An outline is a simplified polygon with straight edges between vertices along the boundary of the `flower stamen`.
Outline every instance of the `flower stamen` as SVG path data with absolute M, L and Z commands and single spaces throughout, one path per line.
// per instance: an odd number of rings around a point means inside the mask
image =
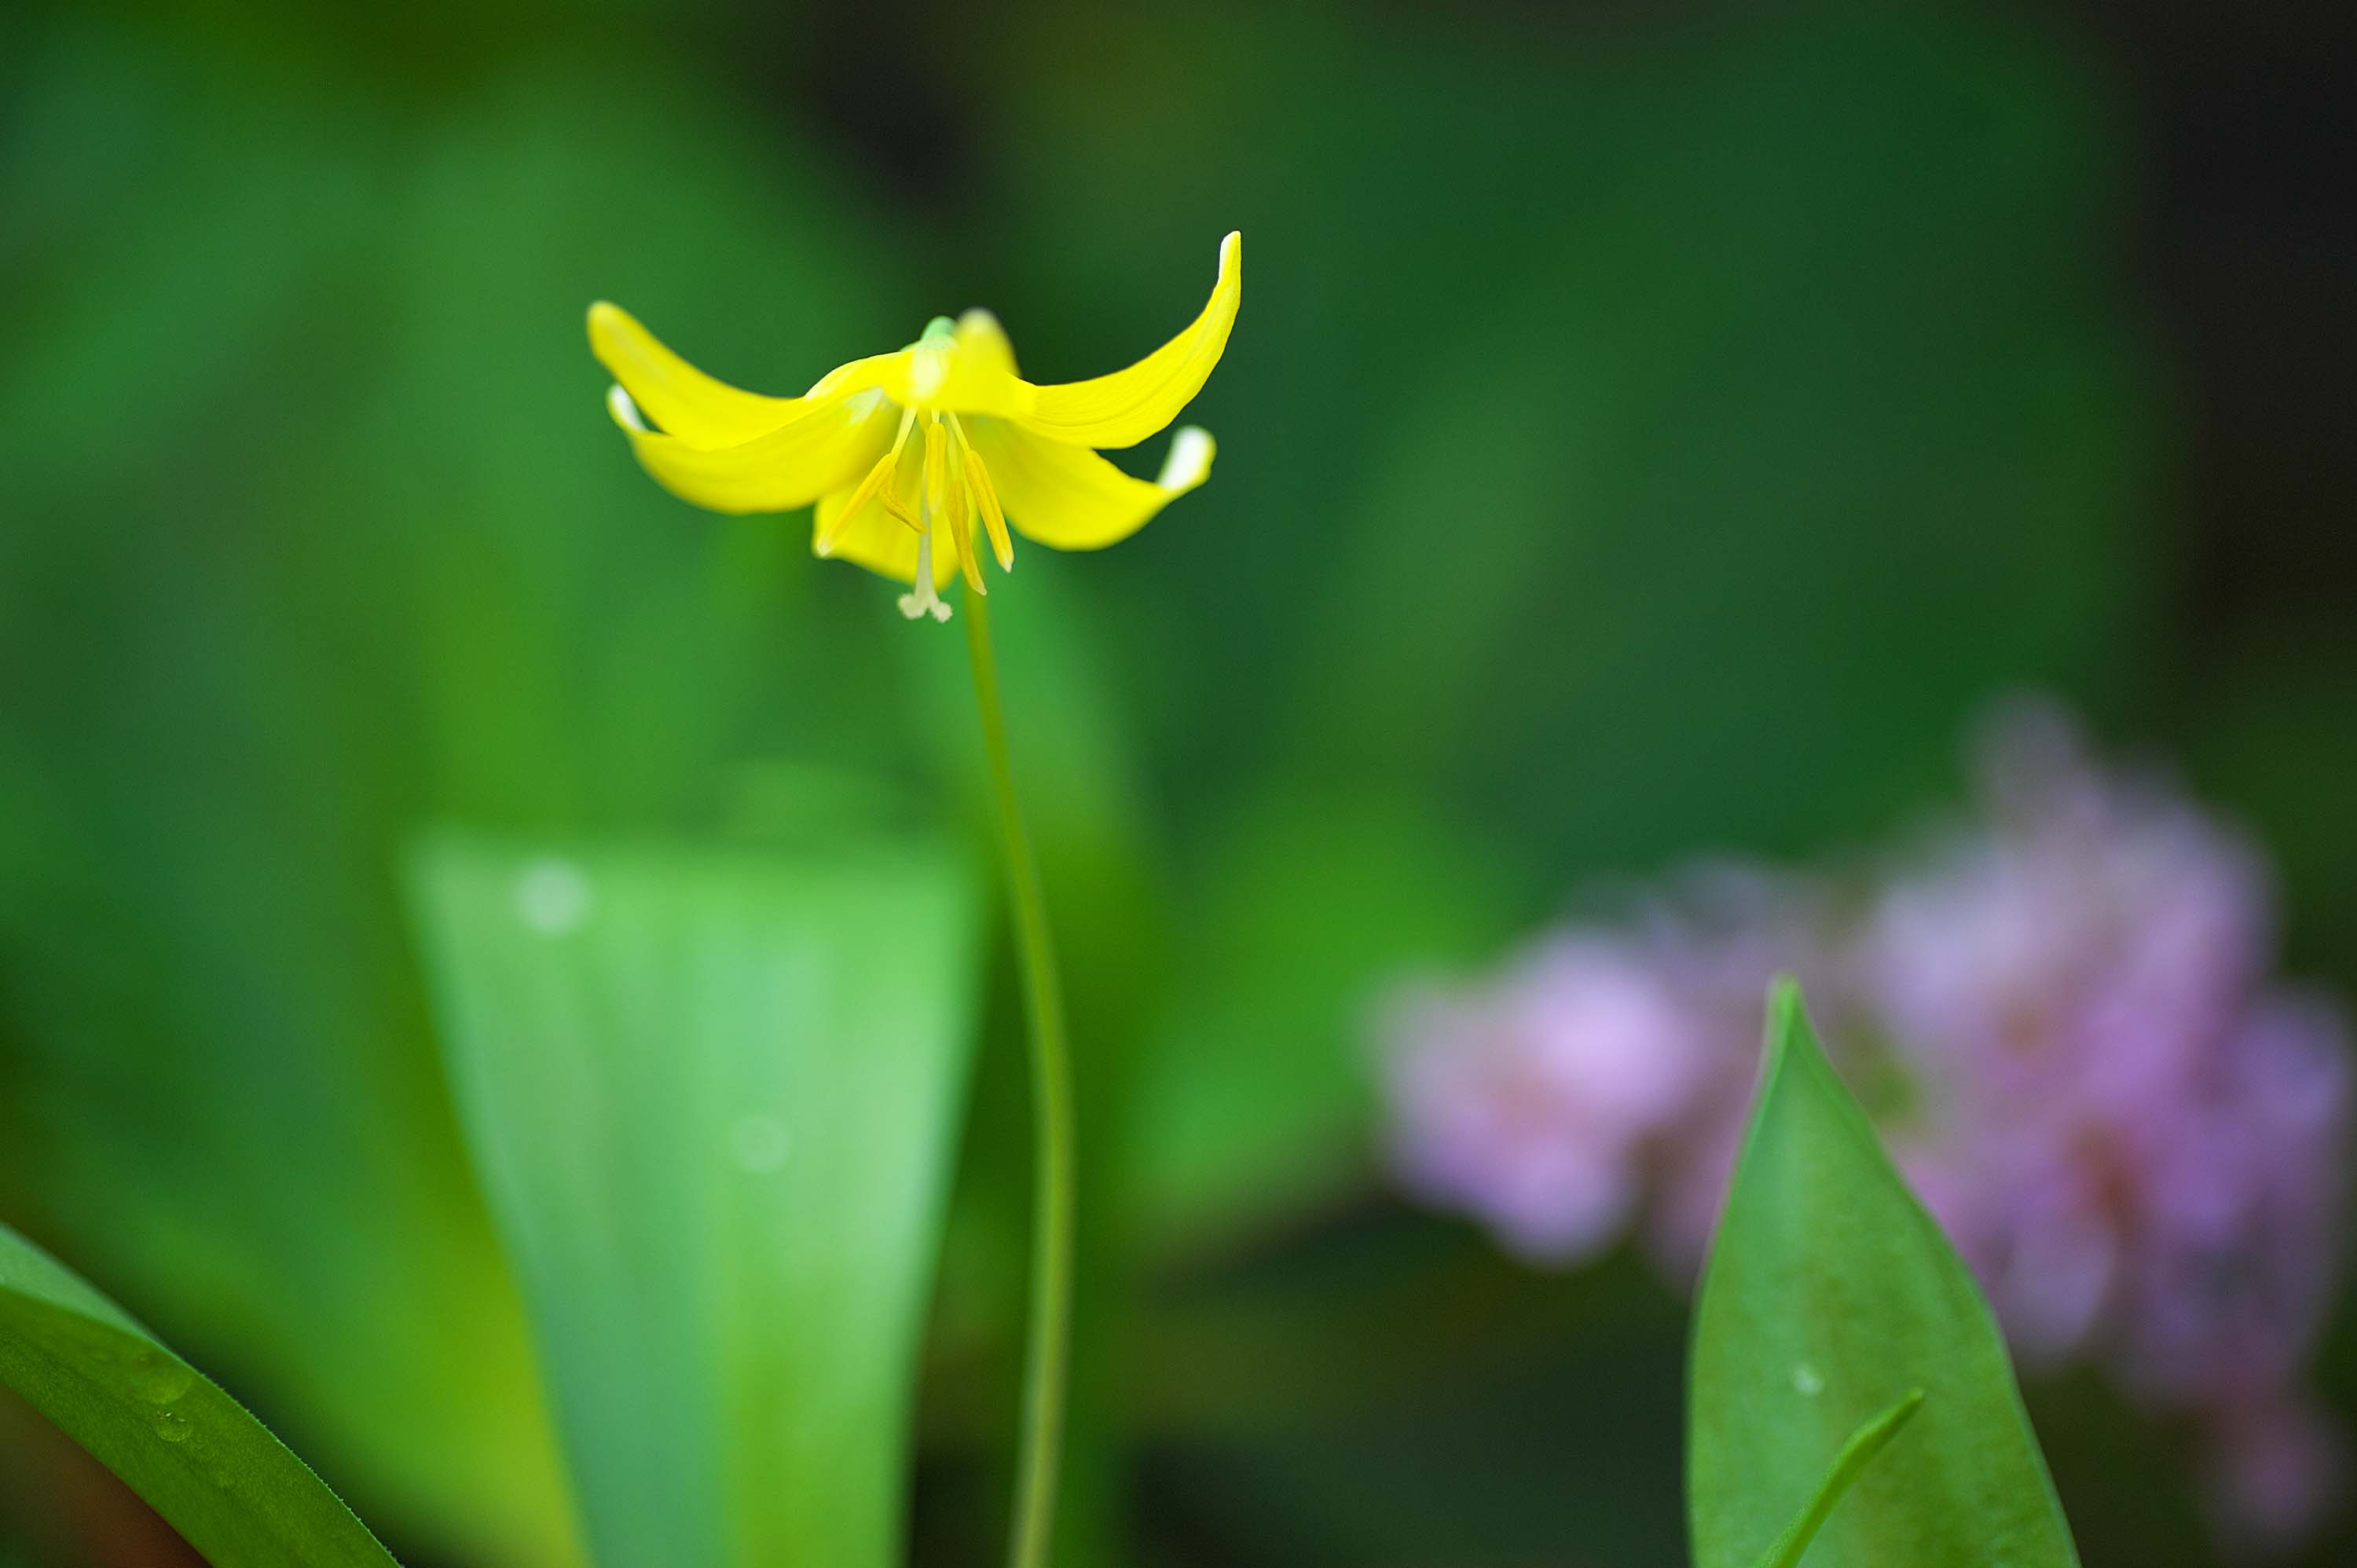
M 946 497 L 946 433 L 936 413 L 930 417 L 925 426 L 921 498 L 928 523 L 939 521 L 944 515 Z
M 974 511 L 970 491 L 963 482 L 953 479 L 950 490 L 946 521 L 956 552 L 959 567 L 971 592 L 986 597 L 988 591 L 973 538 Z
M 814 541 L 814 553 L 823 557 L 831 555 L 841 534 L 868 503 L 881 496 L 886 510 L 921 534 L 921 527 L 899 500 L 892 485 L 901 453 L 914 422 L 914 410 L 904 412 L 896 437 L 888 452 L 872 467 L 844 508 L 833 518 L 831 526 Z
M 1013 547 L 1004 510 L 984 461 L 967 439 L 956 414 L 947 415 L 952 435 L 960 452 L 964 479 L 990 539 L 995 556 L 1003 571 L 1011 572 L 1014 562 Z
M 977 595 L 987 595 L 972 541 L 973 513 L 962 471 L 952 471 L 949 456 L 955 435 L 944 427 L 940 414 L 935 414 L 928 424 L 925 460 L 926 496 L 931 520 L 948 531 L 956 564 L 970 590 Z

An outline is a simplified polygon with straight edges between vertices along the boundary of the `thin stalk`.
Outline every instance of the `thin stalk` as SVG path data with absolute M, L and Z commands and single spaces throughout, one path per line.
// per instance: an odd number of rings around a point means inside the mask
M 1037 863 L 1023 822 L 1010 765 L 985 597 L 970 592 L 963 596 L 963 610 L 1014 925 L 1028 1026 L 1035 1124 L 1033 1251 L 1017 1480 L 1008 1560 L 1011 1568 L 1046 1568 L 1049 1559 L 1064 1426 L 1073 1277 L 1075 1138 L 1070 1057 L 1060 985 Z

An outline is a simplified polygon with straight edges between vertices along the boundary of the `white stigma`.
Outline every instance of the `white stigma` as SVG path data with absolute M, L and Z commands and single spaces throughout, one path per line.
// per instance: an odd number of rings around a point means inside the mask
M 898 604 L 904 616 L 913 620 L 929 614 L 938 622 L 946 622 L 952 616 L 951 607 L 938 596 L 934 587 L 932 564 L 932 530 L 929 525 L 920 537 L 912 592 L 899 596 Z

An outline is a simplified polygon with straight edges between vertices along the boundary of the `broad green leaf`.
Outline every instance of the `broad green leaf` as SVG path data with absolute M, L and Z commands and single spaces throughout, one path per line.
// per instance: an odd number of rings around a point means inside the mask
M 593 297 L 621 299 L 713 370 L 755 385 L 801 385 L 975 285 L 971 259 L 940 251 L 936 284 L 917 282 L 882 215 L 806 136 L 736 113 L 676 48 L 564 50 L 459 48 L 444 26 L 500 14 L 499 3 L 436 9 L 430 54 L 462 66 L 465 91 L 433 95 L 356 9 L 254 33 L 81 7 L 0 4 L 0 300 L 9 368 L 0 400 L 0 1210 L 77 1243 L 77 1262 L 157 1315 L 156 1329 L 237 1384 L 386 1533 L 451 1561 L 561 1568 L 576 1562 L 552 1428 L 535 1385 L 523 1314 L 467 1164 L 388 866 L 423 820 L 649 830 L 711 818 L 740 767 L 825 759 L 862 768 L 910 749 L 888 585 L 810 557 L 807 516 L 720 525 L 650 484 L 605 416 L 580 316 Z M 267 440 L 242 439 L 234 408 L 281 403 Z M 468 1303 L 466 1334 L 419 1301 Z M 122 439 L 129 407 L 154 438 Z
M 521 1307 L 466 1162 L 388 866 L 421 820 L 649 827 L 711 812 L 739 764 L 791 757 L 810 736 L 844 764 L 905 743 L 882 584 L 810 559 L 806 517 L 716 527 L 652 485 L 615 439 L 579 317 L 589 298 L 617 297 L 750 385 L 813 375 L 927 314 L 873 215 L 792 131 L 748 124 L 659 48 L 619 59 L 496 48 L 465 68 L 469 87 L 429 112 L 360 86 L 382 38 L 326 70 L 355 91 L 320 93 L 315 70 L 224 29 L 0 4 L 0 282 L 11 367 L 0 399 L 0 1209 L 75 1240 L 87 1266 L 133 1300 L 160 1302 L 158 1329 L 238 1382 L 382 1529 L 453 1560 L 554 1568 L 578 1561 Z M 237 442 L 228 407 L 285 400 L 268 440 Z M 125 446 L 118 424 L 135 404 L 157 438 Z M 296 51 L 343 35 L 333 22 L 278 39 Z M 468 1303 L 465 1335 L 417 1301 Z M 780 607 L 823 580 L 837 604 Z M 368 1399 L 349 1397 L 352 1366 L 375 1374 Z M 797 679 L 824 658 L 841 679 Z
M 1923 1397 L 1920 1390 L 1912 1391 L 1861 1425 L 1841 1448 L 1803 1509 L 1757 1562 L 1755 1568 L 1795 1568 L 1817 1534 L 1852 1485 L 1921 1408 Z
M 1690 1390 L 1688 1498 L 1695 1568 L 1747 1568 L 1816 1487 L 1822 1464 L 1865 1419 L 1912 1388 L 1925 1396 L 1907 1439 L 1860 1477 L 1808 1554 L 1809 1568 L 2075 1568 L 2077 1557 L 1993 1319 L 1960 1259 L 1893 1169 L 1866 1116 L 1833 1072 L 1809 1027 L 1796 986 L 1781 981 L 1770 998 L 1766 1064 L 1749 1133 L 1727 1198 L 1697 1308 Z
M 182 1360 L 93 1287 L 13 1230 L 0 1225 L 0 1380 L 124 1479 L 216 1568 L 391 1568 L 393 1560 L 328 1487 L 236 1401 Z
M 822 856 L 656 846 L 512 844 L 444 833 L 415 856 L 412 888 L 468 1148 L 522 1280 L 587 1536 L 600 1563 L 692 1568 L 791 1563 L 879 1568 L 899 1561 L 913 1377 L 974 1033 L 975 901 L 960 863 L 936 852 L 843 848 Z

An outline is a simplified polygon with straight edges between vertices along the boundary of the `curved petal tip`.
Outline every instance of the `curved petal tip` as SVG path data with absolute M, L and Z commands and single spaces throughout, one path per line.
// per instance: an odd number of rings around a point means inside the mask
M 1175 430 L 1170 449 L 1156 483 L 1160 489 L 1177 495 L 1197 487 L 1208 478 L 1216 451 L 1216 444 L 1209 432 L 1200 426 L 1189 425 Z
M 1202 387 L 1224 351 L 1241 301 L 1241 231 L 1232 231 L 1221 242 L 1218 275 L 1210 299 L 1191 325 L 1153 352 L 1126 369 L 1087 381 L 1039 387 L 1031 411 L 1013 415 L 1025 429 L 1048 439 L 1094 448 L 1132 446 L 1167 426 Z

